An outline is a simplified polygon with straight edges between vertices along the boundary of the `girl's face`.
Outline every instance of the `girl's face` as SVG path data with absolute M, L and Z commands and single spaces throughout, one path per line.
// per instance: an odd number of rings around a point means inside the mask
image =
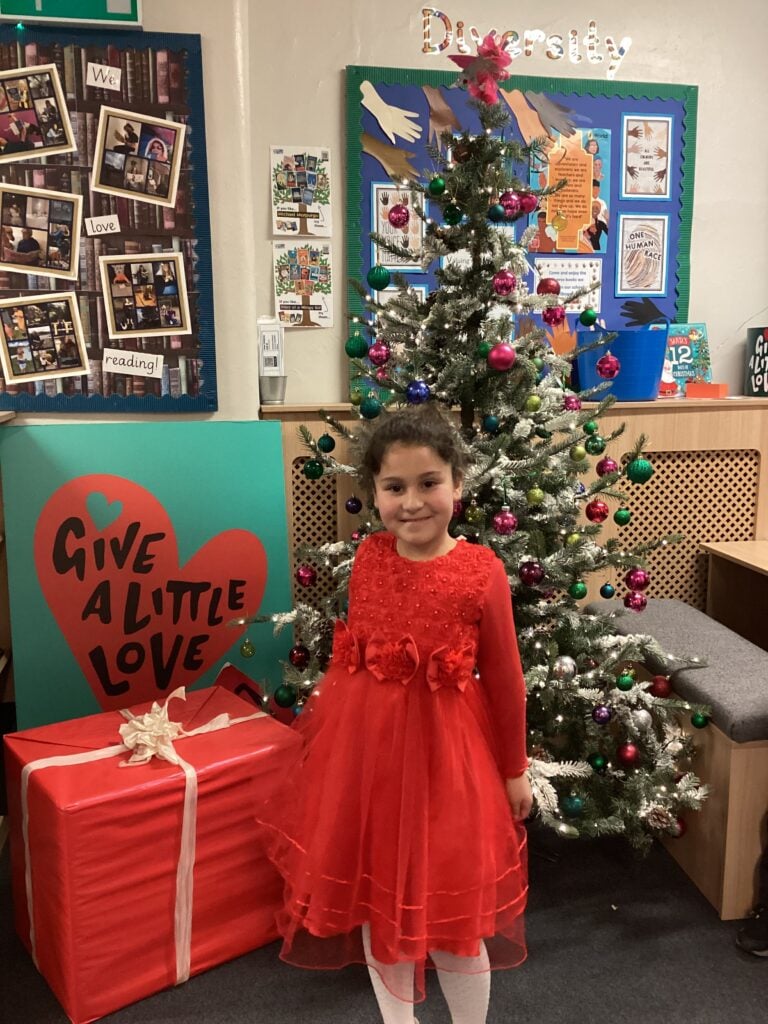
M 461 495 L 461 481 L 454 481 L 451 468 L 432 448 L 425 446 L 413 446 L 395 443 L 387 451 L 374 481 L 374 496 L 383 524 L 397 539 L 397 550 L 401 556 L 415 560 L 427 560 L 446 553 L 453 547 L 454 542 L 448 533 L 448 526 L 452 517 L 454 501 Z

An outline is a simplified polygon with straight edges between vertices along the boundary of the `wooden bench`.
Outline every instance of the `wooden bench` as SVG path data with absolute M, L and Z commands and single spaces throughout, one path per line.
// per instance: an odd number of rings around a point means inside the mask
M 639 614 L 625 611 L 618 601 L 596 601 L 585 607 L 585 612 L 616 612 L 614 626 L 620 634 L 647 634 L 655 638 L 666 652 L 680 656 L 700 656 L 708 665 L 704 668 L 679 670 L 670 676 L 675 692 L 683 699 L 706 704 L 712 708 L 712 722 L 702 731 L 686 726 L 696 743 L 695 772 L 712 790 L 701 811 L 686 815 L 687 831 L 682 838 L 664 841 L 668 851 L 726 921 L 746 917 L 757 893 L 757 865 L 768 838 L 765 827 L 768 822 L 768 653 L 698 610 L 678 600 L 650 599 L 646 610 Z M 664 672 L 664 665 L 647 665 L 651 673 Z

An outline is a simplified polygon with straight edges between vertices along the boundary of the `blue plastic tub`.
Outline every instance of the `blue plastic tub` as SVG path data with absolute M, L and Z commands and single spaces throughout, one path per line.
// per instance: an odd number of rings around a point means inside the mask
M 585 353 L 578 352 L 576 359 L 579 390 L 585 390 L 605 382 L 596 369 L 597 361 L 609 351 L 619 360 L 621 367 L 620 372 L 597 398 L 611 394 L 619 401 L 651 401 L 658 397 L 662 372 L 667 347 L 668 323 L 661 323 L 642 328 L 618 330 L 614 339 L 605 345 Z M 602 329 L 594 330 L 577 330 L 577 349 L 591 344 L 610 332 Z

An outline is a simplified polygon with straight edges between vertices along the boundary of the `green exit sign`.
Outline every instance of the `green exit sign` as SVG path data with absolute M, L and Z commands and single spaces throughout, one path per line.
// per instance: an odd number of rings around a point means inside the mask
M 0 20 L 11 20 L 19 22 L 65 22 L 83 25 L 110 25 L 114 27 L 141 26 L 141 0 L 0 0 Z

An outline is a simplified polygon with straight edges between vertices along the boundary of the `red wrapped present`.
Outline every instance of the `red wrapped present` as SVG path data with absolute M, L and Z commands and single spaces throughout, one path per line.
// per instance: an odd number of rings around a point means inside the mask
M 144 704 L 122 713 L 110 712 L 15 733 L 5 737 L 15 918 L 18 933 L 72 1022 L 84 1024 L 275 939 L 275 914 L 281 904 L 282 882 L 256 845 L 252 803 L 282 779 L 282 766 L 294 758 L 299 736 L 223 688 L 197 691 L 163 706 Z

